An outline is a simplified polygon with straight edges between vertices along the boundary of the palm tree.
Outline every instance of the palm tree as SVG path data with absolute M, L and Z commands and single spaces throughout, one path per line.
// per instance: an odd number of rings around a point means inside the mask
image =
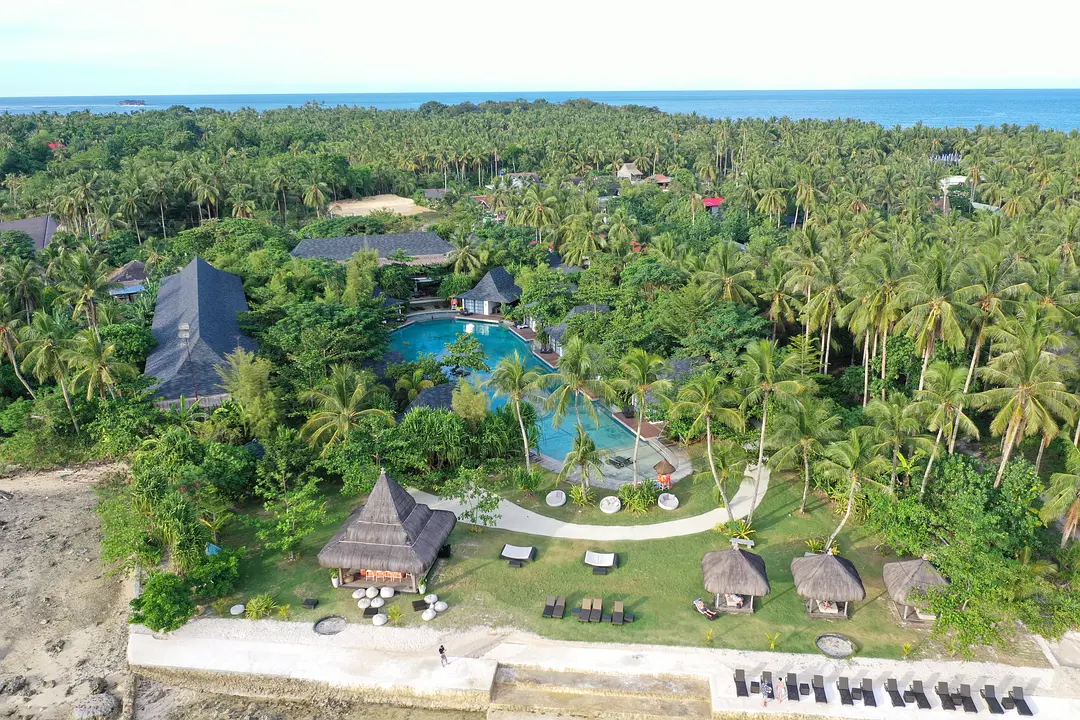
M 954 350 L 960 350 L 965 344 L 964 324 L 969 314 L 969 309 L 958 290 L 964 287 L 964 269 L 957 252 L 948 250 L 942 245 L 936 245 L 929 253 L 925 261 L 918 263 L 915 272 L 908 277 L 899 299 L 910 309 L 901 319 L 897 329 L 906 329 L 915 342 L 917 351 L 922 355 L 923 361 L 920 375 L 919 390 L 923 388 L 926 369 L 937 342 L 943 342 Z
M 873 447 L 871 428 L 859 427 L 850 430 L 847 439 L 830 444 L 825 451 L 825 456 L 819 463 L 819 468 L 824 475 L 835 480 L 847 489 L 847 501 L 845 511 L 839 524 L 826 543 L 824 552 L 829 553 L 836 538 L 849 519 L 854 506 L 855 496 L 862 484 L 866 482 L 877 484 L 875 477 L 885 469 L 886 463 Z
M 424 370 L 421 368 L 415 368 L 411 374 L 404 375 L 398 379 L 395 385 L 396 390 L 404 394 L 407 401 L 410 402 L 423 390 L 434 386 L 434 382 L 424 376 Z
M 754 278 L 754 272 L 745 267 L 745 256 L 734 243 L 723 241 L 713 246 L 700 269 L 693 274 L 693 280 L 709 291 L 711 297 L 716 300 L 746 304 L 751 306 L 755 304 L 755 298 L 750 286 Z
M 459 234 L 449 242 L 453 248 L 447 256 L 447 262 L 451 264 L 455 273 L 471 275 L 479 270 L 482 265 L 481 259 L 477 253 L 477 249 L 467 235 Z
M 972 403 L 978 409 L 998 409 L 989 427 L 995 436 L 1003 436 L 1002 457 L 993 487 L 999 487 L 1004 471 L 1013 450 L 1024 437 L 1040 432 L 1046 437 L 1054 437 L 1058 431 L 1057 419 L 1073 419 L 1075 401 L 1063 382 L 1060 359 L 1052 353 L 1044 352 L 1040 344 L 1030 338 L 1015 349 L 998 356 L 980 370 L 981 377 L 995 386 L 973 396 Z
M 924 418 L 929 430 L 937 432 L 924 473 L 919 498 L 923 499 L 928 478 L 939 448 L 944 431 L 949 431 L 951 437 L 960 432 L 967 436 L 978 438 L 979 432 L 972 420 L 963 411 L 965 395 L 964 388 L 965 370 L 960 367 L 952 367 L 947 362 L 939 361 L 932 364 L 926 373 L 926 387 L 917 393 L 915 402 L 912 406 L 913 412 Z
M 27 323 L 31 322 L 31 315 L 41 299 L 45 286 L 41 266 L 32 258 L 23 259 L 16 257 L 11 257 L 0 268 L 0 288 L 13 302 L 17 302 L 21 308 Z
M 530 185 L 525 191 L 519 217 L 520 221 L 535 228 L 537 241 L 543 243 L 543 229 L 556 223 L 558 219 L 558 214 L 555 206 L 558 199 L 539 184 L 535 183 Z
M 543 375 L 540 381 L 543 386 L 552 388 L 546 404 L 549 410 L 554 410 L 553 425 L 557 426 L 572 408 L 575 412 L 578 428 L 583 427 L 581 419 L 581 395 L 607 397 L 611 396 L 611 389 L 607 382 L 597 376 L 599 366 L 596 349 L 577 337 L 572 337 L 563 347 L 563 353 L 554 372 Z M 595 424 L 599 423 L 595 405 L 589 401 L 584 404 L 586 413 Z
M 527 368 L 520 354 L 516 350 L 512 356 L 505 356 L 499 360 L 485 384 L 493 391 L 496 397 L 504 395 L 513 403 L 522 438 L 524 455 L 527 472 L 531 473 L 530 445 L 522 413 L 522 403 L 540 398 L 539 390 L 541 379 L 540 373 L 533 369 Z
M 562 468 L 557 478 L 557 482 L 561 482 L 569 477 L 571 471 L 576 467 L 579 471 L 579 482 L 586 491 L 591 486 L 590 478 L 593 471 L 603 476 L 603 462 L 609 453 L 605 450 L 597 450 L 595 443 L 582 427 L 578 424 L 573 442 L 572 450 L 566 454 Z
M 18 348 L 18 337 L 22 322 L 21 317 L 22 313 L 12 308 L 11 303 L 0 300 L 0 342 L 3 346 L 3 351 L 11 365 L 17 378 L 32 398 L 36 398 L 36 395 L 23 376 L 16 355 Z
M 805 384 L 793 378 L 798 375 L 797 360 L 793 354 L 787 355 L 783 360 L 779 360 L 777 354 L 777 344 L 773 341 L 760 340 L 749 344 L 742 356 L 742 364 L 738 374 L 738 380 L 745 389 L 744 404 L 760 404 L 762 411 L 757 463 L 755 469 L 754 494 L 749 517 L 750 521 L 757 505 L 760 477 L 763 467 L 769 403 L 771 397 L 789 398 L 805 390 Z
M 1069 539 L 1076 534 L 1080 523 L 1080 448 L 1067 445 L 1065 462 L 1066 472 L 1052 474 L 1046 500 L 1040 512 L 1041 519 L 1047 523 L 1059 520 L 1064 521 L 1060 548 L 1065 548 Z
M 890 488 L 895 490 L 897 479 L 897 470 L 900 454 L 909 440 L 919 433 L 922 427 L 914 407 L 903 394 L 896 394 L 887 401 L 876 399 L 867 405 L 865 413 L 872 422 L 877 435 L 877 450 L 887 453 L 891 463 Z
M 326 194 L 329 189 L 325 182 L 313 179 L 306 182 L 303 188 L 302 201 L 305 206 L 316 209 L 318 217 L 321 217 L 322 208 L 326 206 Z
M 337 364 L 331 368 L 330 376 L 317 386 L 301 394 L 301 400 L 312 404 L 316 409 L 309 417 L 301 431 L 312 445 L 323 443 L 325 453 L 336 444 L 347 441 L 350 433 L 362 417 L 373 415 L 393 424 L 393 416 L 383 409 L 371 407 L 372 402 L 386 391 L 369 372 L 356 370 L 349 365 Z
M 59 288 L 61 292 L 60 300 L 73 307 L 73 318 L 81 313 L 85 316 L 88 327 L 96 334 L 98 333 L 98 304 L 107 297 L 110 284 L 108 280 L 109 272 L 107 261 L 94 258 L 89 252 L 81 251 L 70 255 L 62 267 Z
M 767 440 L 772 451 L 771 461 L 779 468 L 793 467 L 801 461 L 804 478 L 804 487 L 798 512 L 804 515 L 811 477 L 811 461 L 823 455 L 825 444 L 838 438 L 841 418 L 832 412 L 830 407 L 816 397 L 808 396 L 799 401 L 787 404 L 774 421 Z
M 662 357 L 639 348 L 633 348 L 622 359 L 619 366 L 619 376 L 611 381 L 612 389 L 631 397 L 636 409 L 636 426 L 633 459 L 634 485 L 639 484 L 638 465 L 638 453 L 647 397 L 651 392 L 666 393 L 672 386 L 671 380 L 659 377 L 665 365 Z
M 61 357 L 75 372 L 72 381 L 73 386 L 78 387 L 85 384 L 87 400 L 91 400 L 96 392 L 101 400 L 105 399 L 107 390 L 112 397 L 118 396 L 116 387 L 121 379 L 137 375 L 137 370 L 132 366 L 114 359 L 116 352 L 115 344 L 103 342 L 99 336 L 90 329 L 85 329 L 76 333 L 70 346 L 62 351 Z
M 706 452 L 712 475 L 721 499 L 728 512 L 728 520 L 732 519 L 730 508 L 725 489 L 726 485 L 718 473 L 713 452 L 713 425 L 714 421 L 742 432 L 745 425 L 744 417 L 737 407 L 740 399 L 739 394 L 732 388 L 725 385 L 721 375 L 716 370 L 707 370 L 687 381 L 679 391 L 676 402 L 671 406 L 671 411 L 674 416 L 689 416 L 693 418 L 690 433 L 698 433 L 704 428 L 706 440 Z
M 40 382 L 50 379 L 57 381 L 60 386 L 65 403 L 69 411 L 75 430 L 79 432 L 79 426 L 75 416 L 67 388 L 66 376 L 69 370 L 63 353 L 71 347 L 71 337 L 75 329 L 63 311 L 58 308 L 51 314 L 41 309 L 35 312 L 31 324 L 23 329 L 21 349 L 26 353 L 22 365 Z
M 764 277 L 760 284 L 760 292 L 757 297 L 766 303 L 765 313 L 772 325 L 772 340 L 776 339 L 777 331 L 786 325 L 795 321 L 800 307 L 800 301 L 790 292 L 787 277 L 787 270 L 779 263 L 773 263 L 766 267 Z

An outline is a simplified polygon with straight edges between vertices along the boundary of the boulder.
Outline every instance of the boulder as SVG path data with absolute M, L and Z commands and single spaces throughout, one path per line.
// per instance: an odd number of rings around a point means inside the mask
M 380 591 L 380 597 L 384 599 L 389 599 L 394 597 L 395 593 L 394 589 L 391 587 L 383 587 Z
M 387 615 L 383 614 L 376 614 L 372 619 L 373 625 L 377 626 L 381 626 L 385 625 L 388 621 Z
M 354 590 L 352 594 L 352 599 L 359 599 L 363 597 L 367 597 L 366 593 L 366 589 L 359 588 Z
M 378 596 L 379 592 L 378 588 L 374 587 L 366 588 L 366 596 L 369 598 L 374 598 Z
M 110 694 L 100 693 L 88 697 L 75 703 L 73 715 L 74 720 L 112 720 L 119 715 L 121 708 L 119 700 Z
M 430 621 L 434 619 L 437 614 L 435 610 L 431 608 L 427 608 L 429 609 L 424 610 L 421 616 L 423 621 Z
M 431 607 L 437 612 L 445 612 L 448 608 L 448 604 L 443 601 L 438 601 Z

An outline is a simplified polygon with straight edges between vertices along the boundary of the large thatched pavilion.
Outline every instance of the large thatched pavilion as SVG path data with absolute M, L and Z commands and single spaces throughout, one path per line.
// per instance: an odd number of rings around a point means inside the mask
M 897 610 L 903 620 L 922 621 L 932 621 L 936 617 L 922 609 L 926 604 L 926 591 L 933 586 L 944 586 L 949 583 L 930 562 L 924 559 L 911 560 L 886 563 L 883 567 L 883 579 L 888 594 L 897 606 Z
M 858 572 L 849 560 L 833 554 L 822 554 L 796 558 L 791 562 L 791 569 L 797 593 L 804 598 L 808 616 L 812 618 L 839 619 L 847 619 L 850 614 L 850 602 L 865 600 L 866 592 Z
M 770 586 L 763 558 L 742 548 L 705 553 L 702 559 L 702 566 L 705 590 L 715 595 L 715 606 L 718 611 L 754 613 L 754 598 L 769 594 Z
M 323 567 L 338 569 L 339 586 L 350 588 L 378 586 L 389 586 L 401 592 L 417 592 L 419 583 L 434 563 L 443 545 L 456 524 L 456 515 L 447 511 L 430 509 L 427 505 L 419 504 L 399 485 L 382 471 L 366 503 L 355 510 L 342 527 L 319 553 L 318 560 Z

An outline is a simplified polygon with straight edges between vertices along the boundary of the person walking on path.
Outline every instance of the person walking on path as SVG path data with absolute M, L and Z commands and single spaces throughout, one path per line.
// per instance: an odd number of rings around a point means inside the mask
M 448 660 L 446 656 L 444 646 L 440 645 L 438 651 L 440 658 L 442 667 L 448 665 Z

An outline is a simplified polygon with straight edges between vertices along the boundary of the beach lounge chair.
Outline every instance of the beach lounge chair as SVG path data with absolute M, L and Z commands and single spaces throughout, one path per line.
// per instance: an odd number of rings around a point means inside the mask
M 1018 686 L 1014 686 L 1008 695 L 1013 701 L 1016 711 L 1022 716 L 1033 716 L 1033 712 L 1030 708 L 1024 697 L 1023 687 Z
M 744 669 L 736 669 L 734 675 L 734 682 L 735 684 L 737 697 L 749 697 L 749 691 L 746 682 Z
M 535 558 L 536 548 L 531 546 L 529 547 L 524 547 L 507 544 L 505 544 L 502 549 L 500 556 L 501 559 L 509 560 L 510 567 L 522 567 L 526 561 L 533 561 Z
M 597 623 L 601 621 L 602 615 L 602 599 L 598 598 L 593 598 L 592 610 L 589 618 L 589 622 Z
M 611 618 L 612 625 L 623 625 L 625 613 L 623 601 L 615 601 L 613 607 Z
M 566 598 L 561 596 L 557 597 L 552 616 L 553 619 L 563 619 L 565 612 Z
M 971 694 L 971 687 L 967 684 L 960 684 L 960 697 L 961 703 L 966 713 L 977 713 L 978 711 Z
M 618 557 L 617 553 L 598 553 L 591 551 L 586 551 L 584 558 L 584 564 L 589 567 L 593 568 L 593 574 L 607 574 L 610 570 L 618 567 Z
M 991 715 L 1001 715 L 1005 713 L 1004 709 L 996 696 L 996 690 L 993 685 L 986 684 L 980 693 L 986 704 Z
M 545 618 L 550 618 L 553 616 L 555 605 L 556 600 L 556 596 L 548 596 L 544 607 L 542 617 Z
M 875 707 L 877 706 L 876 696 L 873 687 L 872 679 L 864 678 L 861 682 L 862 700 L 866 706 Z
M 812 683 L 816 703 L 827 703 L 827 697 L 824 689 L 823 676 L 819 675 L 815 675 L 813 678 Z
M 854 701 L 849 686 L 849 679 L 842 675 L 837 681 L 837 686 L 840 696 L 842 705 L 853 705 Z
M 942 681 L 937 684 L 935 691 L 944 710 L 955 711 L 956 709 L 956 705 L 949 690 L 948 683 Z
M 580 622 L 589 622 L 592 608 L 592 598 L 583 598 L 581 608 L 578 612 L 578 618 Z
M 930 703 L 925 694 L 922 681 L 914 680 L 910 686 L 910 690 L 919 709 L 930 709 L 931 707 Z
M 763 671 L 761 677 L 761 692 L 766 698 L 771 699 L 775 697 L 775 691 L 774 693 L 772 674 L 768 671 Z
M 890 698 L 893 707 L 905 707 L 905 702 L 901 694 L 898 689 L 896 678 L 891 678 L 887 680 L 886 686 L 886 690 Z
M 787 673 L 786 680 L 786 694 L 788 699 L 795 701 L 799 701 L 800 694 L 796 674 L 794 673 Z

